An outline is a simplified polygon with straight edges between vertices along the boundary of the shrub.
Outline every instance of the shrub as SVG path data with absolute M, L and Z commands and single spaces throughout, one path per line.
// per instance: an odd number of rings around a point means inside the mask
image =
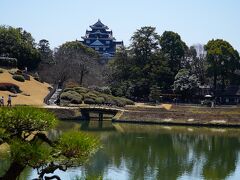
M 87 99 L 84 99 L 84 103 L 87 104 L 96 104 L 94 99 L 89 98 L 85 98 Z
M 96 104 L 103 104 L 105 100 L 103 97 L 97 97 L 95 100 Z
M 67 82 L 65 85 L 65 87 L 68 88 L 78 87 L 80 85 L 78 83 L 71 81 Z
M 72 88 L 66 88 L 62 91 L 65 92 L 72 91 Z
M 17 59 L 13 58 L 4 57 L 0 57 L 0 66 L 11 67 L 16 67 L 17 65 Z
M 8 71 L 10 74 L 14 75 L 17 71 L 17 69 L 12 69 Z
M 17 69 L 15 72 L 16 75 L 23 75 L 23 72 L 22 71 Z
M 97 98 L 97 95 L 92 92 L 88 92 L 87 94 L 84 94 L 84 98 L 89 98 L 93 99 Z
M 60 98 L 65 100 L 69 100 L 70 102 L 71 98 L 71 94 L 67 92 L 63 92 L 62 94 L 61 92 Z
M 119 98 L 123 101 L 124 101 L 126 105 L 134 105 L 134 102 L 131 100 L 126 98 L 120 97 Z
M 62 100 L 67 100 L 74 104 L 81 104 L 83 99 L 83 96 L 74 91 L 66 91 L 68 92 L 63 92 L 60 97 Z
M 126 105 L 133 105 L 134 103 L 134 102 L 128 99 L 119 97 L 115 97 L 111 95 L 103 93 L 97 92 L 99 91 L 92 90 L 82 87 L 76 87 L 72 88 L 66 88 L 61 95 L 61 100 L 62 100 L 67 103 L 72 102 L 70 103 L 77 104 L 81 104 L 83 100 L 85 104 L 109 104 L 118 106 L 122 107 Z
M 19 87 L 19 86 L 16 85 L 12 83 L 0 83 L 0 90 L 5 91 L 9 91 L 13 93 L 20 93 L 21 91 Z
M 94 86 L 90 86 L 89 89 L 96 91 L 100 93 L 109 94 L 110 96 L 111 92 L 111 91 L 109 87 L 102 87 Z
M 3 73 L 3 69 L 0 68 L 0 73 Z
M 84 98 L 80 95 L 76 96 L 75 96 L 71 99 L 71 103 L 76 104 L 81 104 L 83 99 Z
M 85 88 L 81 87 L 76 87 L 72 89 L 80 94 L 84 94 L 89 92 L 89 90 Z
M 114 99 L 114 105 L 121 107 L 124 107 L 126 104 L 126 102 L 121 99 L 122 98 L 116 97 Z
M 24 77 L 21 75 L 13 75 L 12 78 L 18 81 L 23 82 L 25 81 Z
M 24 79 L 29 81 L 30 80 L 30 76 L 29 75 L 24 73 L 23 75 Z

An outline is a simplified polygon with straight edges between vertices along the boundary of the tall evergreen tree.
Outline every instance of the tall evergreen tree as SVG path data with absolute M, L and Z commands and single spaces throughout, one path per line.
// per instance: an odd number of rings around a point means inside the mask
M 169 58 L 169 67 L 170 67 L 172 72 L 176 75 L 179 70 L 185 65 L 184 59 L 188 48 L 186 44 L 181 39 L 180 35 L 174 32 L 170 31 L 165 31 L 162 35 L 160 39 L 160 44 L 162 52 Z
M 205 47 L 207 54 L 208 70 L 207 68 L 208 74 L 209 76 L 213 78 L 213 86 L 215 91 L 217 87 L 217 82 L 220 81 L 221 87 L 223 89 L 225 88 L 226 84 L 233 84 L 235 79 L 237 75 L 235 73 L 236 70 L 239 69 L 240 64 L 240 60 L 238 52 L 232 47 L 230 43 L 221 39 L 218 39 L 214 40 L 214 39 L 209 41 Z

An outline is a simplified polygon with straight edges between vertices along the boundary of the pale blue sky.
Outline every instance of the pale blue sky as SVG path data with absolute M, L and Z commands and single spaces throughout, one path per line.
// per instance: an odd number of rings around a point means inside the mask
M 36 41 L 44 38 L 49 40 L 51 47 L 56 47 L 67 41 L 79 39 L 84 35 L 86 30 L 99 19 L 111 29 L 112 29 L 115 37 L 119 40 L 123 40 L 126 45 L 129 45 L 130 39 L 133 33 L 142 26 L 153 26 L 157 28 L 157 32 L 161 34 L 166 30 L 170 30 L 179 33 L 184 41 L 189 45 L 198 43 L 205 44 L 212 38 L 220 38 L 228 41 L 232 44 L 234 48 L 240 51 L 240 0 L 84 0 L 0 0 L 0 24 L 23 28 L 32 34 Z

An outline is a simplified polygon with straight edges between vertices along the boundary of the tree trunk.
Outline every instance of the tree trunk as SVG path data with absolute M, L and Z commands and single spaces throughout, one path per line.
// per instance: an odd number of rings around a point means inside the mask
M 224 91 L 225 87 L 225 79 L 223 74 L 222 76 L 222 91 Z
M 215 71 L 214 74 L 214 96 L 216 92 L 217 79 L 217 76 Z
M 8 170 L 3 177 L 0 177 L 1 180 L 16 180 L 20 175 L 23 170 L 24 170 L 25 166 L 22 165 L 17 162 L 13 162 Z
M 80 80 L 80 84 L 81 86 L 83 82 L 84 70 L 81 71 Z

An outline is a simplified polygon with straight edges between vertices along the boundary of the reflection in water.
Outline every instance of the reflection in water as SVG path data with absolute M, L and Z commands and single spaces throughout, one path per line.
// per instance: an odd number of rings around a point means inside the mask
M 239 161 L 240 143 L 240 130 L 234 129 L 219 129 L 179 127 L 170 127 L 155 125 L 111 124 L 111 122 L 97 122 L 91 121 L 86 123 L 68 122 L 61 122 L 59 127 L 64 130 L 68 127 L 94 134 L 102 139 L 103 148 L 98 151 L 86 166 L 79 168 L 69 170 L 65 174 L 60 172 L 59 174 L 65 177 L 64 179 L 82 175 L 89 176 L 97 176 L 101 175 L 105 179 L 166 179 L 170 180 L 175 179 L 220 179 L 232 179 L 233 177 L 240 180 L 240 174 L 236 175 L 236 170 L 240 165 Z M 35 177 L 32 173 L 31 178 Z

